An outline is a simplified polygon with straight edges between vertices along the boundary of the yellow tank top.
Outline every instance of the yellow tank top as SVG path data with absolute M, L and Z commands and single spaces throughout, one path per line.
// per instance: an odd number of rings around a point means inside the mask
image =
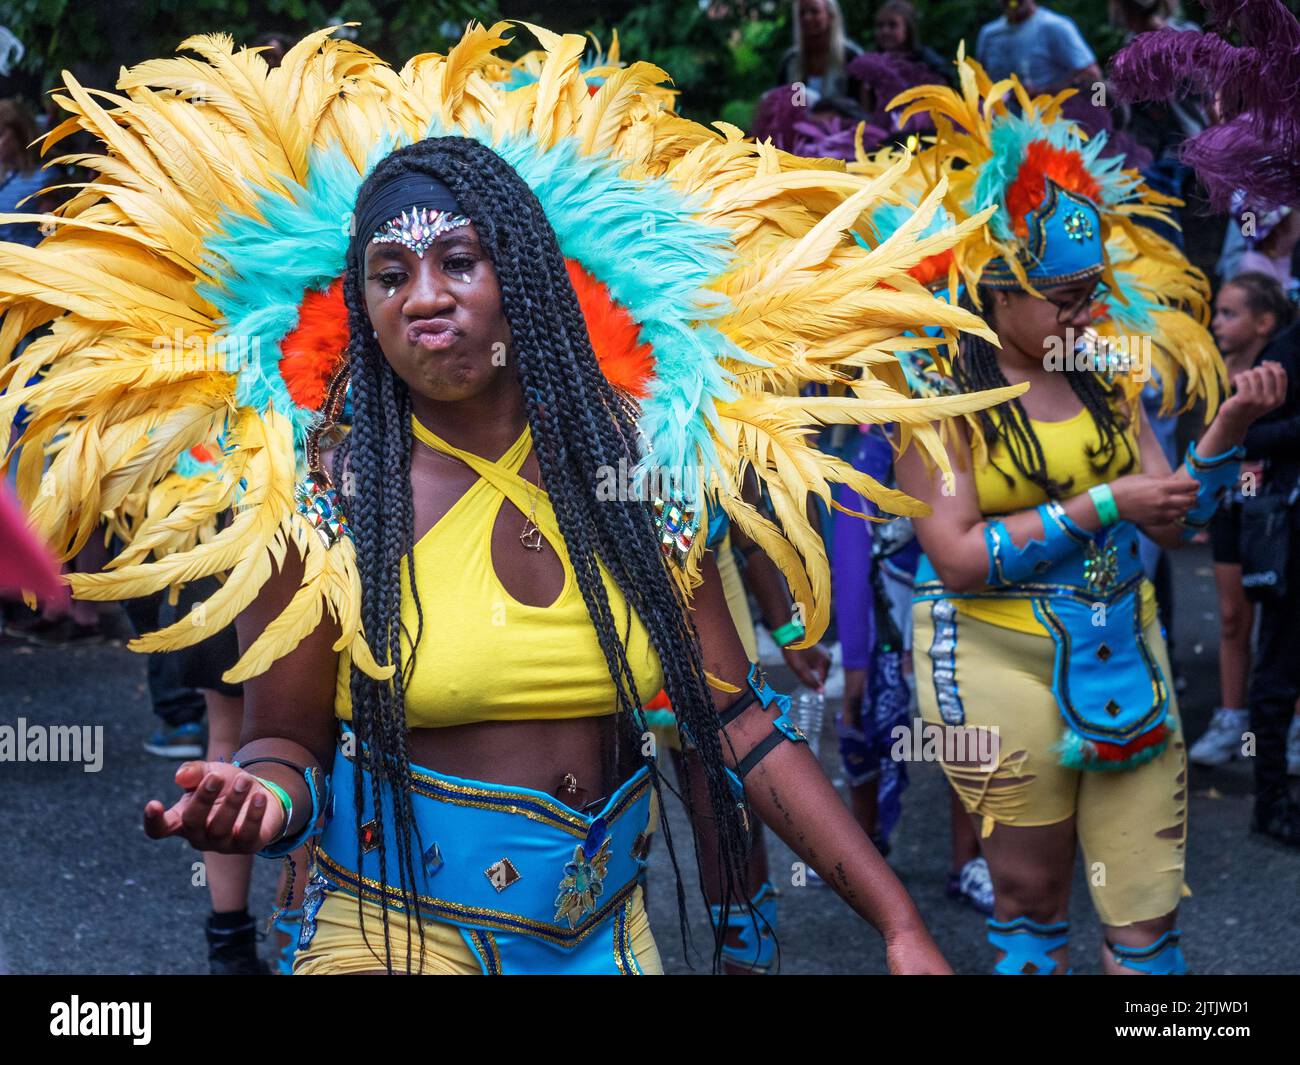
M 414 567 L 424 624 L 405 695 L 407 721 L 410 728 L 431 728 L 486 721 L 584 718 L 617 712 L 616 691 L 547 495 L 517 474 L 532 447 L 529 428 L 496 463 L 449 445 L 413 419 L 414 434 L 422 443 L 466 462 L 480 477 L 414 546 Z M 500 505 L 507 498 L 534 521 L 563 563 L 565 583 L 556 601 L 545 608 L 519 603 L 502 585 L 491 564 L 491 534 Z M 638 616 L 630 608 L 603 564 L 599 568 L 641 700 L 648 700 L 664 686 L 660 661 Z M 336 681 L 336 715 L 351 720 L 350 658 L 346 651 L 341 656 Z M 405 565 L 401 573 L 401 616 L 406 632 L 415 637 L 417 618 Z M 403 665 L 411 661 L 409 638 L 403 637 Z
M 1100 434 L 1087 408 L 1063 422 L 1031 420 L 1054 480 L 1072 480 L 1071 495 L 1086 491 L 1095 485 L 1114 480 L 1127 455 L 1122 446 L 1105 470 L 1095 470 L 1088 460 L 1088 449 L 1100 447 Z M 990 462 L 973 471 L 980 510 L 983 515 L 1003 515 L 1039 506 L 1048 500 L 1041 488 L 1023 477 L 1014 467 L 1004 441 L 999 438 L 989 448 Z M 1030 600 L 964 598 L 953 600 L 958 611 L 980 620 L 1030 634 L 1049 635 L 1046 628 L 1035 618 Z M 1156 617 L 1154 589 L 1149 580 L 1142 581 L 1142 618 L 1144 627 Z M 1132 472 L 1141 472 L 1136 427 L 1131 425 L 1125 434 L 1137 461 Z

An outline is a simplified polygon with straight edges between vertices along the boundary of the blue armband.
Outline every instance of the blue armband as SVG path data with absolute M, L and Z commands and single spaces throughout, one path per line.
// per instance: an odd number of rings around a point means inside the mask
M 1198 454 L 1194 443 L 1188 446 L 1185 462 L 1185 467 L 1190 476 L 1197 482 L 1198 488 L 1195 505 L 1180 521 L 1183 526 L 1182 539 L 1189 539 L 1208 526 L 1219 505 L 1221 499 L 1237 482 L 1240 475 L 1240 461 L 1244 454 L 1244 448 L 1239 446 L 1215 456 L 1203 458 Z
M 792 703 L 790 696 L 776 692 L 767 682 L 757 663 L 752 663 L 748 675 L 748 690 L 743 692 L 732 704 L 719 714 L 723 726 L 731 722 L 756 701 L 764 710 L 775 704 L 779 714 L 773 721 L 773 732 L 757 744 L 737 765 L 735 773 L 729 776 L 738 783 L 769 753 L 782 742 L 807 742 L 806 736 L 790 719 L 789 715 Z
M 985 523 L 984 534 L 989 560 L 988 587 L 1005 588 L 1042 576 L 1062 559 L 1079 549 L 1092 538 L 1068 517 L 1059 503 L 1051 501 L 1036 508 L 1045 532 L 1042 539 L 1032 538 L 1021 547 L 1016 547 L 1004 523 L 1000 520 L 991 520 Z

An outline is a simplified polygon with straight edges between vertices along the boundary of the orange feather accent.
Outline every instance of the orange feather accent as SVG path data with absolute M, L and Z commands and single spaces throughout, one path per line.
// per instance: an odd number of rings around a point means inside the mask
M 1025 217 L 1041 203 L 1045 194 L 1044 178 L 1048 178 L 1062 188 L 1086 197 L 1095 202 L 1100 198 L 1100 187 L 1084 166 L 1082 159 L 1076 151 L 1056 147 L 1045 141 L 1034 141 L 1028 147 L 1025 159 L 1006 193 L 1007 208 L 1015 231 L 1023 237 L 1028 231 Z
M 657 695 L 645 705 L 644 709 L 652 710 L 661 709 L 671 710 L 671 703 L 668 697 L 665 689 L 661 689 Z
M 566 265 L 586 323 L 593 348 L 602 372 L 612 385 L 637 398 L 644 398 L 648 393 L 648 381 L 653 372 L 652 346 L 641 341 L 639 327 L 627 310 L 612 299 L 605 284 L 593 277 L 576 260 L 566 259 Z
M 348 318 L 342 292 L 342 277 L 334 281 L 325 292 L 307 291 L 300 306 L 298 326 L 282 340 L 279 369 L 292 400 L 302 408 L 317 410 L 324 401 L 328 383 L 344 358 L 349 340 Z
M 219 454 L 218 450 L 211 446 L 206 444 L 201 444 L 193 446 L 189 449 L 189 453 L 196 461 L 204 463 L 215 461 Z
M 927 286 L 948 276 L 949 270 L 954 258 L 952 250 L 948 249 L 940 253 L 924 257 L 916 266 L 908 270 L 908 274 L 921 284 Z

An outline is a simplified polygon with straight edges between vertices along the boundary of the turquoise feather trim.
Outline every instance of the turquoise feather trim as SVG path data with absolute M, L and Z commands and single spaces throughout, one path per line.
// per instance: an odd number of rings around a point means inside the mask
M 1079 153 L 1087 170 L 1100 187 L 1100 206 L 1103 210 L 1134 199 L 1141 178 L 1123 170 L 1123 158 L 1099 158 L 1108 140 L 1104 131 L 1084 141 L 1071 123 L 1063 121 L 1048 124 L 1039 119 L 1007 114 L 995 120 L 990 129 L 991 158 L 983 164 L 971 195 L 962 206 L 969 215 L 995 204 L 1001 209 L 989 220 L 989 226 L 996 239 L 1009 242 L 1017 240 L 1005 202 L 1006 191 L 1014 181 L 1032 142 L 1045 141 L 1058 148 L 1070 149 Z
M 1115 291 L 1127 302 L 1122 304 L 1117 300 L 1108 300 L 1108 316 L 1121 328 L 1133 334 L 1144 334 L 1156 331 L 1153 313 L 1162 306 L 1148 296 L 1148 289 L 1142 286 L 1138 276 L 1124 268 L 1125 263 L 1131 262 L 1136 257 L 1131 253 L 1108 246 L 1107 255 L 1111 264 Z
M 667 730 L 675 730 L 679 726 L 674 712 L 667 709 L 643 709 L 641 713 L 646 727 Z
M 917 213 L 917 205 L 881 204 L 871 210 L 867 217 L 867 221 L 877 241 L 877 246 L 891 236 Z M 952 216 L 940 205 L 935 211 L 929 223 L 915 235 L 918 240 L 936 235 L 955 224 Z M 873 250 L 873 246 L 867 243 L 865 239 L 854 230 L 852 234 L 857 243 L 866 250 Z
M 729 313 L 729 300 L 708 286 L 731 267 L 733 244 L 728 231 L 693 220 L 703 201 L 684 195 L 663 179 L 631 180 L 620 175 L 625 162 L 603 154 L 583 155 L 569 138 L 544 151 L 530 134 L 515 134 L 496 143 L 484 128 L 445 131 L 435 121 L 427 135 L 469 135 L 493 148 L 512 165 L 536 195 L 557 236 L 562 254 L 577 261 L 608 288 L 611 296 L 641 327 L 641 339 L 653 346 L 654 372 L 640 417 L 643 452 L 634 474 L 639 486 L 656 466 L 683 486 L 685 502 L 696 503 L 695 489 L 719 463 L 709 429 L 716 418 L 716 405 L 737 398 L 722 359 L 762 366 L 765 362 L 744 352 L 709 323 Z M 684 475 L 694 466 L 704 477 Z
M 182 477 L 191 478 L 220 476 L 221 464 L 215 461 L 201 461 L 195 458 L 189 451 L 185 451 L 178 458 L 173 467 L 173 471 Z
M 1126 759 L 1118 761 L 1097 760 L 1091 750 L 1092 743 L 1071 730 L 1066 730 L 1060 742 L 1052 749 L 1059 754 L 1059 764 L 1067 768 L 1083 771 L 1101 771 L 1106 772 L 1132 769 L 1155 759 L 1168 747 L 1176 726 L 1171 717 L 1166 723 L 1170 734 L 1161 741 L 1143 749 Z
M 199 285 L 199 292 L 219 309 L 220 335 L 239 339 L 240 365 L 237 374 L 236 403 L 262 412 L 271 407 L 291 421 L 299 456 L 316 412 L 295 404 L 279 372 L 282 339 L 297 326 L 299 307 L 307 289 L 325 290 L 344 270 L 352 213 L 363 177 L 338 145 L 312 150 L 306 187 L 282 178 L 284 191 L 259 190 L 255 216 L 225 210 L 219 220 L 217 233 L 205 242 L 205 268 L 215 281 Z M 367 172 L 398 145 L 386 139 L 369 152 Z
M 504 91 L 513 91 L 534 84 L 539 80 L 537 74 L 521 67 L 513 67 L 509 76 L 502 84 Z M 603 55 L 585 55 L 580 61 L 579 69 L 584 75 L 584 79 L 589 87 L 598 87 L 605 83 L 605 76 L 593 76 L 588 72 L 597 67 L 607 65 Z

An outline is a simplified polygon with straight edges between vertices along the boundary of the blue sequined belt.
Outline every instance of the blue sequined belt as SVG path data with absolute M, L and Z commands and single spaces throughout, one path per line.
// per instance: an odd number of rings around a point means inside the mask
M 421 852 L 415 857 L 416 891 L 423 917 L 456 925 L 488 973 L 639 973 L 632 951 L 628 926 L 630 902 L 648 853 L 652 789 L 645 767 L 620 786 L 597 814 L 581 814 L 540 791 L 453 777 L 412 765 L 411 801 Z M 401 909 L 401 894 L 396 886 L 398 853 L 391 795 L 384 798 L 383 836 L 388 878 L 380 880 L 378 827 L 374 823 L 370 773 L 363 770 L 364 807 L 359 840 L 354 808 L 355 768 L 342 746 L 337 750 L 325 830 L 318 845 L 305 910 L 311 916 L 313 899 L 334 886 L 377 903 L 386 895 L 392 908 Z
M 1062 763 L 1080 768 L 1124 768 L 1159 751 L 1154 735 L 1165 736 L 1169 702 L 1167 681 L 1147 641 L 1141 618 L 1140 592 L 1143 575 L 1137 529 L 1131 522 L 1121 522 L 1097 533 L 1076 535 L 1080 548 L 1025 580 L 1003 587 L 992 587 L 969 593 L 955 593 L 945 589 L 928 557 L 922 556 L 917 569 L 915 600 L 962 599 L 1030 599 L 1034 613 L 1054 642 L 1053 692 L 1064 721 L 1075 738 L 1061 747 Z M 1131 745 L 1147 753 L 1137 758 L 1126 756 Z

